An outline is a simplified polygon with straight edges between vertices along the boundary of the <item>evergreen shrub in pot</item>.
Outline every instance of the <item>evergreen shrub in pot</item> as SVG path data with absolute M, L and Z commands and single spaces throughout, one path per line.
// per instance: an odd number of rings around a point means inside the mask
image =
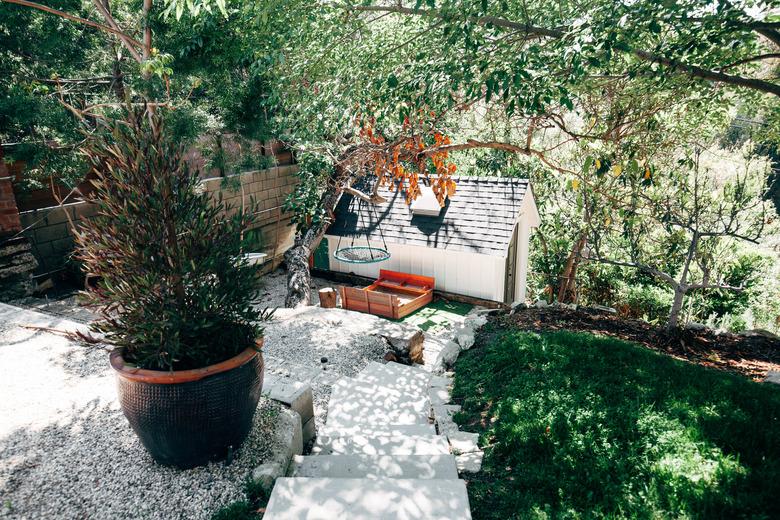
M 252 305 L 257 296 L 256 269 L 242 258 L 244 235 L 253 208 L 243 211 L 228 206 L 198 189 L 198 175 L 182 160 L 183 150 L 166 132 L 162 111 L 131 107 L 123 119 L 103 123 L 102 133 L 88 140 L 82 150 L 88 159 L 95 188 L 88 198 L 97 208 L 97 216 L 84 221 L 77 233 L 77 254 L 87 273 L 100 281 L 86 293 L 87 304 L 99 311 L 100 318 L 92 327 L 116 347 L 109 357 L 117 376 L 120 404 L 135 433 L 157 462 L 186 468 L 224 457 L 243 442 L 250 429 L 263 383 L 262 322 L 270 315 Z

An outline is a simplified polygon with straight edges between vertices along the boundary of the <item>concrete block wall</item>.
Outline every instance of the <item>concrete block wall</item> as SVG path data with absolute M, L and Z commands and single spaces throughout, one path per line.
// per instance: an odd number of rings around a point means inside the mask
M 61 270 L 66 264 L 69 257 L 73 251 L 75 243 L 71 230 L 71 225 L 78 227 L 82 219 L 93 216 L 95 211 L 93 206 L 82 202 L 78 202 L 65 205 L 26 211 L 20 213 L 21 224 L 25 235 L 29 238 L 32 245 L 32 251 L 38 262 L 37 274 L 44 274 Z
M 216 198 L 221 192 L 224 202 L 236 209 L 240 208 L 242 197 L 248 202 L 252 196 L 259 205 L 255 226 L 262 231 L 263 252 L 270 256 L 265 264 L 267 270 L 275 268 L 282 262 L 284 252 L 293 244 L 295 227 L 291 222 L 292 215 L 284 213 L 281 208 L 288 194 L 293 191 L 297 182 L 298 165 L 288 165 L 222 178 L 210 178 L 201 181 L 202 187 Z M 36 274 L 56 273 L 64 267 L 74 248 L 74 241 L 70 224 L 78 225 L 81 220 L 94 215 L 94 206 L 81 202 L 20 212 L 19 216 L 24 233 L 32 242 L 32 250 L 39 264 Z
M 254 228 L 259 229 L 262 237 L 263 251 L 268 254 L 267 269 L 276 268 L 282 261 L 284 252 L 292 246 L 295 235 L 295 227 L 292 223 L 292 214 L 283 212 L 282 207 L 289 194 L 293 192 L 298 181 L 295 175 L 299 167 L 295 165 L 288 165 L 222 178 L 203 179 L 202 184 L 203 188 L 216 197 L 221 193 L 223 201 L 235 211 L 240 210 L 243 200 L 246 208 L 253 198 L 257 206 Z

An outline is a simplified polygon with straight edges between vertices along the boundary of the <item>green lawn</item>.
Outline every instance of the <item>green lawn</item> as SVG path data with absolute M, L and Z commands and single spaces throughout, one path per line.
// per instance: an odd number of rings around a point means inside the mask
M 402 322 L 416 326 L 425 331 L 435 333 L 445 329 L 456 322 L 462 321 L 462 318 L 467 315 L 474 305 L 437 298 L 431 303 L 400 320 Z
M 582 334 L 560 332 L 541 334 L 503 330 L 490 323 L 475 348 L 463 353 L 456 366 L 454 397 L 464 408 L 457 418 L 464 430 L 480 432 L 480 443 L 487 450 L 482 472 L 470 479 L 468 487 L 475 518 L 780 518 L 780 387 L 752 382 L 736 376 L 681 362 L 628 343 Z

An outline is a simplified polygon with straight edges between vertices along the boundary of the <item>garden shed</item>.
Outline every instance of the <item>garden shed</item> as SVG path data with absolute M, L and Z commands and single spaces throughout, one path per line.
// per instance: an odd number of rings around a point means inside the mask
M 525 300 L 530 232 L 539 226 L 540 220 L 530 183 L 524 179 L 489 177 L 460 177 L 456 178 L 457 192 L 440 207 L 430 188 L 424 188 L 422 196 L 408 206 L 402 192 L 385 188 L 378 191 L 388 202 L 371 206 L 347 194 L 343 195 L 336 208 L 334 221 L 329 228 L 315 258 L 316 267 L 336 272 L 353 274 L 376 279 L 381 269 L 431 277 L 435 279 L 435 290 L 498 302 L 510 303 Z M 390 254 L 389 260 L 373 263 L 346 263 L 335 258 L 334 254 L 340 247 L 361 246 L 386 247 Z

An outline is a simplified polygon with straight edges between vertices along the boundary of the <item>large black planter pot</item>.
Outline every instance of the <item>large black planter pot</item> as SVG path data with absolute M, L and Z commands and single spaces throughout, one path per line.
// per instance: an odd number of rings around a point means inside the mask
M 224 458 L 230 451 L 238 448 L 248 435 L 262 390 L 264 367 L 263 355 L 255 348 L 249 348 L 230 360 L 201 369 L 169 372 L 139 369 L 126 366 L 119 348 L 110 354 L 111 364 L 117 374 L 119 400 L 123 413 L 147 450 L 158 463 L 183 468 L 189 468 Z

